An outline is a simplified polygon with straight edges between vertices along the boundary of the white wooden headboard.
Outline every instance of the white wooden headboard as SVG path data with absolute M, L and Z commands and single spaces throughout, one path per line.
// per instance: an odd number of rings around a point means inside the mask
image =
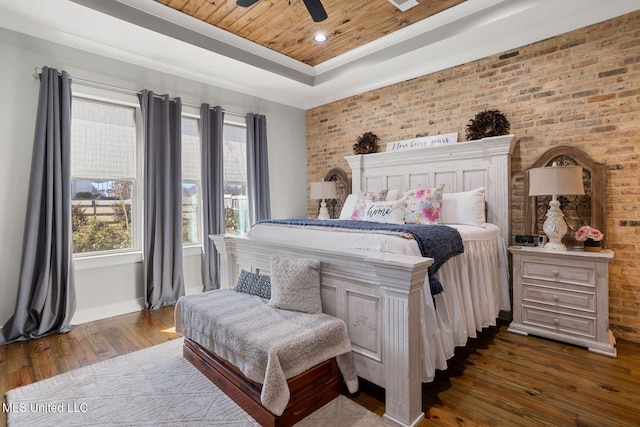
M 352 172 L 352 193 L 385 189 L 397 189 L 403 191 L 414 188 L 427 188 L 445 184 L 443 192 L 458 192 L 471 190 L 480 187 L 486 187 L 487 221 L 496 225 L 501 229 L 505 245 L 510 243 L 511 171 L 511 158 L 515 145 L 513 135 L 508 135 L 415 150 L 396 151 L 346 157 Z

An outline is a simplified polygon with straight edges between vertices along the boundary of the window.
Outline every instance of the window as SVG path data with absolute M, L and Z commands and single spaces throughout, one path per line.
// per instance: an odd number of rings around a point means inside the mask
M 135 222 L 136 146 L 136 111 L 135 107 L 74 97 L 72 105 L 71 156 L 72 212 L 73 250 L 75 254 L 83 253 L 122 250 L 130 250 L 135 248 Z
M 249 221 L 247 197 L 247 175 L 246 152 L 246 126 L 241 124 L 225 122 L 223 131 L 224 187 L 224 207 L 225 229 L 226 233 L 247 234 L 249 226 Z
M 200 208 L 201 168 L 200 151 L 199 120 L 191 117 L 183 116 L 181 125 L 182 129 L 182 196 L 183 240 L 183 245 L 191 245 L 201 243 L 200 232 Z
M 92 255 L 139 251 L 142 241 L 142 130 L 135 125 L 141 121 L 137 100 L 121 97 L 116 101 L 97 95 L 74 94 L 72 108 L 71 157 L 73 248 L 74 254 L 88 254 Z M 224 125 L 223 136 L 224 213 L 226 233 L 246 234 L 249 227 L 247 196 L 246 129 L 244 124 L 227 121 Z M 182 228 L 184 245 L 195 247 L 202 244 L 201 193 L 201 164 L 199 119 L 195 110 L 185 112 L 182 119 Z

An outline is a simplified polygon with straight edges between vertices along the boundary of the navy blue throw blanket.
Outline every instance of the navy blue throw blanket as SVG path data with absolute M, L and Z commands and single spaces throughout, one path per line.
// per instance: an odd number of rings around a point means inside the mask
M 351 220 L 317 220 L 302 218 L 293 218 L 295 219 L 264 220 L 257 223 L 266 223 L 290 225 L 331 227 L 336 228 L 383 231 L 410 233 L 416 241 L 423 257 L 433 258 L 434 262 L 428 269 L 430 287 L 432 296 L 442 292 L 442 285 L 434 275 L 447 260 L 456 255 L 465 252 L 461 236 L 457 230 L 451 227 L 440 225 L 406 224 L 390 224 Z

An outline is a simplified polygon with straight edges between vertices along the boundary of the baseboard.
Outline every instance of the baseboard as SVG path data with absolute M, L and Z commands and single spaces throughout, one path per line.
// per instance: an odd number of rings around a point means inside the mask
M 190 295 L 200 293 L 203 291 L 202 286 L 198 286 L 200 287 L 196 287 L 186 288 L 185 291 L 185 295 Z
M 138 299 L 115 304 L 90 308 L 76 311 L 72 319 L 71 324 L 79 324 L 116 316 L 139 311 L 144 308 L 144 298 L 138 298 Z
M 76 311 L 72 319 L 71 324 L 79 324 L 107 318 L 135 312 L 144 309 L 144 298 L 137 298 L 139 299 L 120 303 L 80 310 Z M 185 288 L 185 295 L 190 295 L 200 293 L 202 292 L 202 288 L 200 287 Z

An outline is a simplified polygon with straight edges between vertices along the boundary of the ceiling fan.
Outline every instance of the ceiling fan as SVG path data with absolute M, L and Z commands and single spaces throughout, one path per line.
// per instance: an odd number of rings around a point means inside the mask
M 328 18 L 328 16 L 320 0 L 303 0 L 303 1 L 311 16 L 314 22 L 320 22 Z M 248 7 L 256 3 L 259 0 L 237 0 L 236 3 L 239 6 L 244 7 Z

